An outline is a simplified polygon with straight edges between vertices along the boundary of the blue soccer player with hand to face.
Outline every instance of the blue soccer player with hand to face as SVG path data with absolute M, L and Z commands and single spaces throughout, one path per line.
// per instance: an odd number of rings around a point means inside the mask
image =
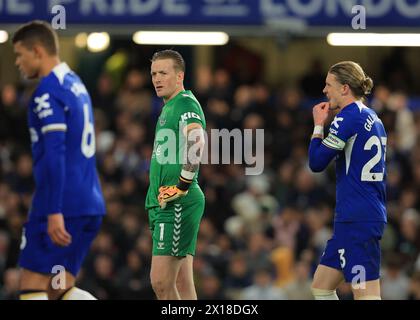
M 365 73 L 359 64 L 351 61 L 343 61 L 332 66 L 327 74 L 325 87 L 323 91 L 329 101 L 321 103 L 313 107 L 314 130 L 309 148 L 309 164 L 312 171 L 317 172 L 323 171 L 334 158 L 336 166 L 336 204 L 333 236 L 328 242 L 313 279 L 312 291 L 316 300 L 338 300 L 336 289 L 343 280 L 351 284 L 355 300 L 381 300 L 379 276 L 381 251 L 379 241 L 382 236 L 386 222 L 386 178 L 385 155 L 387 137 L 383 124 L 374 111 L 366 106 L 361 100 L 372 90 L 373 82 Z M 328 136 L 324 139 L 324 125 L 331 114 L 335 116 L 329 128 Z
M 48 23 L 41 21 L 34 21 L 20 27 L 14 35 L 13 42 L 17 65 L 22 74 L 29 79 L 41 79 L 31 99 L 28 111 L 28 122 L 32 145 L 33 169 L 36 186 L 28 219 L 23 230 L 19 264 L 21 268 L 20 299 L 41 300 L 53 299 L 74 300 L 95 300 L 90 293 L 75 287 L 75 279 L 92 242 L 100 228 L 105 209 L 104 201 L 96 169 L 94 120 L 90 97 L 79 77 L 64 62 L 60 62 L 57 35 Z M 65 271 L 64 282 L 52 281 L 55 272 L 60 269 Z

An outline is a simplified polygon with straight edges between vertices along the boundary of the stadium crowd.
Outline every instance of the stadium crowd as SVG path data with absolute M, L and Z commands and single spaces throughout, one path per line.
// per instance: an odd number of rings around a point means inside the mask
M 194 268 L 199 299 L 312 299 L 310 288 L 313 273 L 327 240 L 331 237 L 335 200 L 335 181 L 333 164 L 325 173 L 313 174 L 308 170 L 307 149 L 313 128 L 311 106 L 321 100 L 326 70 L 307 74 L 293 86 L 270 87 L 261 81 L 243 81 L 235 74 L 223 68 L 212 70 L 208 67 L 196 67 L 191 88 L 203 107 L 208 125 L 207 131 L 214 129 L 264 129 L 265 153 L 257 156 L 264 160 L 264 172 L 260 175 L 245 175 L 244 164 L 205 164 L 201 166 L 199 183 L 206 195 L 206 208 L 200 229 Z M 107 72 L 101 73 L 91 94 L 95 111 L 97 162 L 107 207 L 107 214 L 100 233 L 95 240 L 78 279 L 80 285 L 100 299 L 154 299 L 149 277 L 151 257 L 151 238 L 144 206 L 155 124 L 163 102 L 154 95 L 147 67 L 127 69 L 121 82 Z M 388 224 L 381 243 L 383 254 L 381 281 L 383 299 L 420 299 L 420 112 L 409 104 L 409 97 L 394 77 L 381 77 L 372 75 L 375 83 L 368 105 L 377 111 L 388 132 L 387 167 Z M 33 83 L 26 82 L 18 84 L 9 83 L 1 88 L 0 107 L 0 299 L 16 299 L 19 274 L 17 266 L 22 227 L 25 221 L 34 187 L 32 175 L 29 135 L 26 123 L 26 110 Z M 339 299 L 353 299 L 349 285 L 344 283 L 338 290 Z

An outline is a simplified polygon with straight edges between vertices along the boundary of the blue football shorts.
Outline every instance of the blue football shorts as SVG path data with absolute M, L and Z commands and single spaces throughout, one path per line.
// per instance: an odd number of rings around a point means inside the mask
M 380 241 L 384 231 L 385 223 L 381 222 L 336 222 L 334 225 L 334 230 L 332 238 L 328 241 L 324 252 L 321 258 L 320 264 L 337 269 L 343 273 L 346 282 L 351 283 L 359 283 L 379 279 L 381 258 Z
M 23 229 L 20 255 L 19 260 L 19 266 L 32 271 L 45 274 L 51 274 L 56 272 L 54 268 L 61 265 L 67 271 L 76 277 L 89 250 L 90 246 L 100 229 L 103 216 L 83 216 L 65 219 L 65 227 L 67 231 L 72 237 L 72 241 L 70 245 L 66 247 L 61 247 L 54 244 L 51 240 L 47 232 L 47 220 L 37 221 L 30 221 L 25 224 Z

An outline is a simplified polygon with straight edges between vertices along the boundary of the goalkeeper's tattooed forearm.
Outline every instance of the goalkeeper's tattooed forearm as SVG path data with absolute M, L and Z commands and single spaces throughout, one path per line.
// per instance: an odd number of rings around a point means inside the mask
M 197 171 L 199 167 L 199 165 L 198 164 L 194 164 L 188 163 L 183 165 L 183 170 L 190 172 L 197 172 Z
M 198 171 L 199 165 L 201 158 L 201 149 L 199 149 L 199 153 L 198 156 L 196 152 L 191 152 L 191 150 L 195 145 L 198 141 L 192 141 L 188 140 L 187 143 L 187 153 L 186 162 L 183 166 L 183 170 L 194 173 Z

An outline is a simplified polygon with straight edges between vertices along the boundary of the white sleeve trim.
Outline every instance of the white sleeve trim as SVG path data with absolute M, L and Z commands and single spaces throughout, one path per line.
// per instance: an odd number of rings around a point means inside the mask
M 350 166 L 351 158 L 352 154 L 352 150 L 357 137 L 357 134 L 354 135 L 348 139 L 346 145 L 344 149 L 345 153 L 346 165 L 346 174 L 347 176 Z
M 195 176 L 195 172 L 190 172 L 183 169 L 182 168 L 181 175 L 182 177 L 189 180 L 193 180 L 194 176 Z
M 66 124 L 48 124 L 50 125 L 43 126 L 41 129 L 42 133 L 46 134 L 44 133 L 51 131 L 66 131 L 67 129 L 67 128 Z

